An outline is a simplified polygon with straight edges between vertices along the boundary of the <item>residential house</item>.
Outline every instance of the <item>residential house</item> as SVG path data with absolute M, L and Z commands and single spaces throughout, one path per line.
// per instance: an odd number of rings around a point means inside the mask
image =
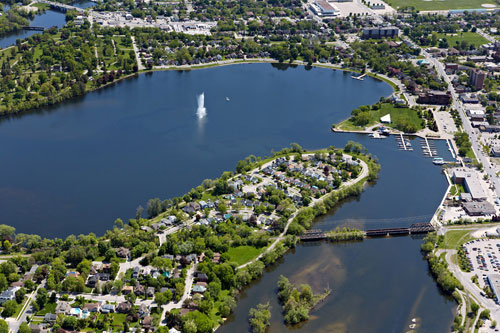
M 70 306 L 69 302 L 63 301 L 59 301 L 57 304 L 55 312 L 57 316 L 58 315 L 61 314 L 65 315 L 69 315 L 71 311 L 71 304 Z
M 128 258 L 130 252 L 129 249 L 128 249 L 124 247 L 120 247 L 120 248 L 116 250 L 116 255 L 121 258 Z
M 129 313 L 132 307 L 132 303 L 131 303 L 128 301 L 127 301 L 119 304 L 116 308 L 116 312 L 121 313 Z
M 111 313 L 115 312 L 115 305 L 113 304 L 105 304 L 101 306 L 101 313 Z

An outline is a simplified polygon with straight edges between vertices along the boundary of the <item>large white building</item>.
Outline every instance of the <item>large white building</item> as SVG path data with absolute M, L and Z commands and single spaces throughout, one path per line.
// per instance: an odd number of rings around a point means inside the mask
M 314 2 L 310 5 L 311 10 L 316 14 L 316 15 L 324 17 L 331 17 L 340 15 L 340 13 L 339 9 L 334 6 L 323 0 L 318 0 Z

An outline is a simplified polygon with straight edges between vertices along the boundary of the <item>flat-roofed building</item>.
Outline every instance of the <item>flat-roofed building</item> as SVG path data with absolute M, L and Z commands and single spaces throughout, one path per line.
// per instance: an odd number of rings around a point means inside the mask
M 453 181 L 458 184 L 462 184 L 467 192 L 470 193 L 473 200 L 486 200 L 488 196 L 481 183 L 480 177 L 475 170 L 469 169 L 460 168 L 454 170 L 453 175 Z
M 497 304 L 500 304 L 500 297 L 499 299 L 500 291 L 500 274 L 489 274 L 487 277 L 490 287 L 495 296 L 495 300 Z
M 470 202 L 466 202 L 462 203 L 462 205 L 467 214 L 471 216 L 482 216 L 495 215 L 496 211 L 493 205 L 490 203 L 486 201 L 474 201 Z
M 486 116 L 485 117 L 485 112 L 481 109 L 467 109 L 466 112 L 467 116 L 472 120 L 470 121 L 484 121 Z
M 336 16 L 340 15 L 340 11 L 335 7 L 327 2 L 328 1 L 320 0 L 316 0 L 315 2 L 311 4 L 310 8 L 316 15 L 321 16 L 329 17 L 332 16 Z
M 364 39 L 368 39 L 391 38 L 398 37 L 399 35 L 399 28 L 395 27 L 372 27 L 370 28 L 364 28 L 363 31 L 362 38 Z

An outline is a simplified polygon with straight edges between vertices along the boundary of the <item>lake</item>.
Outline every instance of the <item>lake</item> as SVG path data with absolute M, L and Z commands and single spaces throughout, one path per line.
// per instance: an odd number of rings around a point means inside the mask
M 251 154 L 263 156 L 296 142 L 308 148 L 318 148 L 334 145 L 343 146 L 352 136 L 335 135 L 330 130 L 331 124 L 347 117 L 352 109 L 360 105 L 376 102 L 380 97 L 390 95 L 393 90 L 387 84 L 370 78 L 361 81 L 351 79 L 348 73 L 318 68 L 307 70 L 303 67 L 279 70 L 268 64 L 249 64 L 181 72 L 171 71 L 139 76 L 89 94 L 84 98 L 18 117 L 4 118 L 0 125 L 1 154 L 5 157 L 0 170 L 5 176 L 0 181 L 0 220 L 15 226 L 19 232 L 30 232 L 52 237 L 91 232 L 102 234 L 119 217 L 127 219 L 135 216 L 136 207 L 154 197 L 167 198 L 182 195 L 205 179 L 218 177 L 224 170 L 234 170 L 237 161 Z M 196 115 L 198 96 L 204 92 L 207 115 L 201 122 Z M 379 144 L 392 151 L 397 147 L 391 138 Z

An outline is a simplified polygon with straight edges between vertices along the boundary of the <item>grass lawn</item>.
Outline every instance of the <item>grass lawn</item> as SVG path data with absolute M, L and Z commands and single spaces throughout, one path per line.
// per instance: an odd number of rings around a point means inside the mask
M 36 313 L 37 316 L 43 316 L 48 313 L 55 313 L 55 310 L 57 306 L 57 303 L 47 303 L 41 310 Z
M 463 189 L 463 185 L 459 184 L 453 184 L 450 190 L 450 194 L 453 196 L 458 196 L 462 193 L 464 193 L 466 192 L 464 188 Z
M 473 45 L 476 47 L 489 43 L 489 41 L 477 33 L 473 32 L 461 32 L 454 34 L 438 33 L 437 35 L 438 39 L 442 39 L 446 38 L 450 47 L 453 47 L 457 45 L 457 41 L 459 43 L 465 40 L 469 45 Z
M 402 128 L 399 125 L 404 122 L 414 125 L 417 131 L 422 129 L 421 120 L 416 111 L 408 108 L 396 108 L 393 104 L 389 103 L 384 103 L 379 110 L 369 110 L 370 118 L 370 123 L 364 127 L 370 127 L 380 122 L 380 118 L 385 115 L 390 114 L 392 123 L 385 126 L 398 129 Z M 364 128 L 355 125 L 350 118 L 342 122 L 336 127 L 343 130 L 359 130 Z
M 230 258 L 229 261 L 235 262 L 239 265 L 241 265 L 253 259 L 259 255 L 260 253 L 264 251 L 265 247 L 259 249 L 252 246 L 240 246 L 238 247 L 231 247 L 227 252 Z
M 480 5 L 485 4 L 491 4 L 496 5 L 494 1 L 490 0 L 430 0 L 389 0 L 387 1 L 394 9 L 405 7 L 413 7 L 418 10 L 422 11 L 433 10 L 465 9 L 474 9 L 485 8 Z
M 467 241 L 473 238 L 469 235 L 472 232 L 469 230 L 450 230 L 445 234 L 443 247 L 447 249 L 456 249 L 458 245 L 462 244 Z

